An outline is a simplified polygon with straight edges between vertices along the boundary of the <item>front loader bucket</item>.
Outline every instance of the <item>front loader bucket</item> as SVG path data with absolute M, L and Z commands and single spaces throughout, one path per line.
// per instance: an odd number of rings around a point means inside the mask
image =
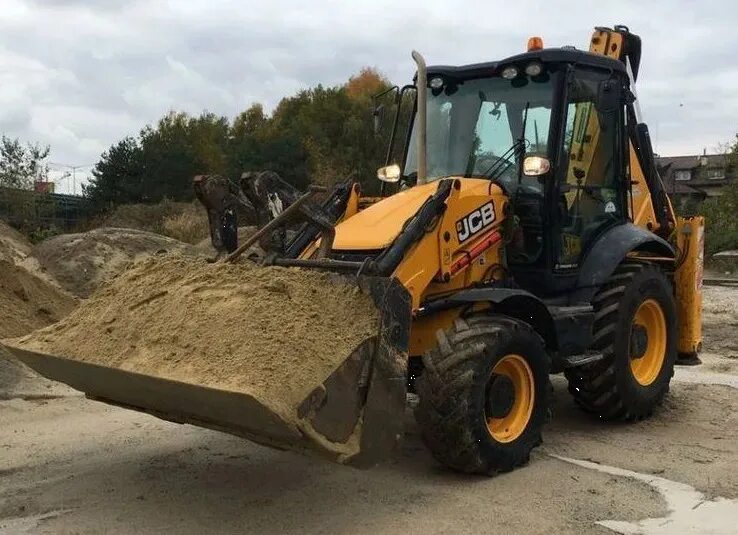
M 18 359 L 47 378 L 65 383 L 96 400 L 148 413 L 163 419 L 179 423 L 187 423 L 230 433 L 279 449 L 317 452 L 337 462 L 366 468 L 390 456 L 402 435 L 406 388 L 407 351 L 410 323 L 410 302 L 408 292 L 394 278 L 362 277 L 339 277 L 358 286 L 360 292 L 370 296 L 379 312 L 378 330 L 375 335 L 364 339 L 323 381 L 303 389 L 308 393 L 301 402 L 280 411 L 247 391 L 173 379 L 95 363 L 40 352 L 24 343 L 24 339 L 11 341 L 7 348 Z M 287 389 L 301 375 L 299 369 L 289 369 L 279 376 Z M 306 354 L 301 362 L 309 363 L 310 356 Z

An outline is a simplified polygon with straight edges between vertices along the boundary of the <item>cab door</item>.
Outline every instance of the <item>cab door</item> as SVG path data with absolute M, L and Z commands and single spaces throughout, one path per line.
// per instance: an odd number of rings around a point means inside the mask
M 624 143 L 625 137 L 623 101 L 621 97 L 624 85 L 611 71 L 577 68 L 569 76 L 566 91 L 565 124 L 562 158 L 557 181 L 558 223 L 554 237 L 554 270 L 561 274 L 576 271 L 586 253 L 602 232 L 615 225 L 624 222 L 627 216 L 626 183 L 627 170 L 624 157 Z

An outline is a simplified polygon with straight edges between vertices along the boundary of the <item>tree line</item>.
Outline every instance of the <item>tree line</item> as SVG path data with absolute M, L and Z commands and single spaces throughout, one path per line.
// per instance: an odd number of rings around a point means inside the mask
M 367 192 L 376 189 L 376 168 L 382 164 L 387 139 L 375 135 L 372 114 L 372 96 L 390 87 L 389 81 L 373 69 L 366 68 L 342 85 L 331 87 L 318 86 L 282 99 L 272 113 L 266 113 L 261 104 L 254 104 L 232 120 L 207 112 L 195 116 L 173 111 L 161 118 L 156 125 L 144 127 L 137 137 L 126 137 L 110 147 L 95 166 L 89 183 L 84 186 L 84 194 L 96 208 L 103 209 L 120 204 L 157 202 L 166 199 L 187 201 L 192 198 L 191 178 L 198 174 L 219 174 L 237 180 L 243 171 L 271 169 L 300 189 L 311 183 L 331 184 L 347 178 L 359 180 Z

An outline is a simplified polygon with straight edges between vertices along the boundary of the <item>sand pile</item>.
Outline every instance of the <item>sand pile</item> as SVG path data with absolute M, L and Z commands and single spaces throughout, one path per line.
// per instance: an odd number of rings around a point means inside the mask
M 45 241 L 34 247 L 31 254 L 42 270 L 50 275 L 67 291 L 79 297 L 89 297 L 102 283 L 119 274 L 133 261 L 161 252 L 186 252 L 190 250 L 190 246 L 177 240 L 149 232 L 131 229 L 113 228 L 104 227 L 83 233 L 61 235 Z
M 63 321 L 13 343 L 20 347 L 177 380 L 251 394 L 284 418 L 295 418 L 295 407 L 316 387 L 365 339 L 377 334 L 379 318 L 371 298 L 346 282 L 336 284 L 337 276 L 322 272 L 277 267 L 257 268 L 250 264 L 209 264 L 202 259 L 173 255 L 142 260 L 94 295 Z
M 6 260 L 0 260 L 0 338 L 20 336 L 59 320 L 72 311 L 76 304 L 75 299 L 35 276 L 24 269 Z
M 39 270 L 33 259 L 29 257 L 32 247 L 31 243 L 20 233 L 0 220 L 0 338 L 20 336 L 47 325 L 62 318 L 73 309 L 76 303 L 75 299 L 55 285 L 53 281 Z M 43 398 L 66 393 L 67 389 L 56 383 L 43 379 L 14 359 L 0 346 L 0 399 L 11 399 L 15 398 L 34 399 Z
M 32 245 L 23 235 L 2 221 L 0 221 L 0 260 L 5 260 L 14 263 L 18 263 L 27 257 L 31 250 Z

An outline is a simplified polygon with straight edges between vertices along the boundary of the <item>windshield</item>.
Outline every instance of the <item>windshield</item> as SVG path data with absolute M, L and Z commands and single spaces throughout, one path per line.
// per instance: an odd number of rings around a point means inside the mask
M 547 155 L 552 96 L 551 76 L 544 75 L 540 81 L 521 76 L 512 81 L 497 77 L 445 82 L 442 88 L 428 90 L 427 113 L 427 177 L 429 181 L 450 176 L 484 177 L 517 180 L 519 159 L 522 152 Z M 416 125 L 411 135 L 404 175 L 409 176 L 417 172 Z M 517 150 L 523 137 L 525 151 Z M 524 136 L 522 130 L 525 121 Z

